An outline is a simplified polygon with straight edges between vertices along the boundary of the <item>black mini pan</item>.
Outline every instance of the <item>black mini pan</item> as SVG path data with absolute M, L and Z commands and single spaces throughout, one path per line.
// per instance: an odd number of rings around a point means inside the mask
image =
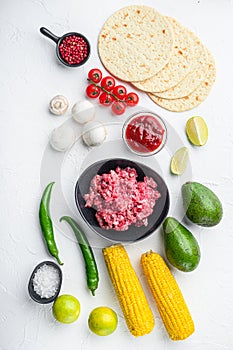
M 60 292 L 62 281 L 62 272 L 59 266 L 55 263 L 51 261 L 44 261 L 40 263 L 34 268 L 34 269 L 30 277 L 28 285 L 28 291 L 31 298 L 35 301 L 41 304 L 47 304 L 53 302 L 58 296 Z M 58 271 L 59 277 L 59 283 L 58 288 L 56 292 L 52 297 L 48 298 L 43 298 L 35 292 L 33 285 L 33 280 L 35 275 L 39 268 L 43 266 L 43 265 L 47 265 L 52 267 L 56 269 Z
M 50 31 L 44 27 L 41 27 L 40 30 L 41 33 L 52 40 L 56 43 L 56 53 L 59 60 L 65 65 L 69 67 L 78 67 L 84 64 L 88 59 L 90 55 L 90 44 L 87 38 L 83 35 L 79 33 L 75 32 L 71 32 L 67 33 L 60 37 L 57 36 Z M 79 63 L 75 64 L 70 64 L 65 60 L 62 58 L 59 47 L 60 47 L 60 45 L 66 37 L 71 36 L 72 36 L 74 35 L 81 38 L 85 41 L 87 45 L 87 49 L 88 53 L 86 57 Z

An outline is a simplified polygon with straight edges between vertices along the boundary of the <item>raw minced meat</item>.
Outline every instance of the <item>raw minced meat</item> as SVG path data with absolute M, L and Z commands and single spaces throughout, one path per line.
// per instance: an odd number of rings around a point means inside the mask
M 157 184 L 152 178 L 144 177 L 144 181 L 137 181 L 137 177 L 138 175 L 135 169 L 128 167 L 124 169 L 117 167 L 116 170 L 110 170 L 110 172 L 94 176 L 90 184 L 89 193 L 84 195 L 84 198 L 86 202 L 85 206 L 94 208 L 96 211 L 96 218 L 101 228 L 108 229 L 112 229 L 120 231 L 124 231 L 128 229 L 129 225 L 133 224 L 138 227 L 148 225 L 148 218 L 152 213 L 157 199 L 161 196 L 157 189 Z

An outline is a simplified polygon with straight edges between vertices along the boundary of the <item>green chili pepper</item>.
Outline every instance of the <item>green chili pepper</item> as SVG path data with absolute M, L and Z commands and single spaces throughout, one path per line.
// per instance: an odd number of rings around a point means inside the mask
M 95 290 L 97 289 L 99 280 L 98 270 L 97 267 L 93 252 L 85 235 L 80 228 L 76 222 L 71 217 L 67 216 L 63 216 L 60 220 L 61 221 L 66 221 L 71 227 L 72 228 L 77 239 L 84 258 L 86 270 L 87 285 L 93 296 L 95 295 Z
M 58 254 L 59 254 L 54 237 L 53 226 L 49 211 L 49 206 L 50 202 L 51 192 L 54 182 L 50 182 L 52 183 L 48 184 L 43 193 L 40 204 L 39 213 L 39 218 L 42 231 L 45 240 L 49 251 L 52 256 L 55 257 L 60 265 L 64 265 L 63 264 L 59 258 Z

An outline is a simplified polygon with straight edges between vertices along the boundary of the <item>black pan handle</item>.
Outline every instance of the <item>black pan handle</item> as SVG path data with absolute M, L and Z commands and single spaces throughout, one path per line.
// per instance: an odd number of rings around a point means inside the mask
M 41 33 L 52 40 L 57 44 L 60 38 L 59 37 L 55 35 L 50 31 L 44 27 L 41 27 L 40 30 Z

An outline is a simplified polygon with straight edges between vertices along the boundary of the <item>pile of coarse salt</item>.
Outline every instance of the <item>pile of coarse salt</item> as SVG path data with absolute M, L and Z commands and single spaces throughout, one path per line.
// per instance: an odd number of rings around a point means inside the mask
M 35 292 L 42 298 L 49 298 L 53 296 L 54 296 L 58 289 L 59 285 L 59 274 L 57 270 L 57 269 L 52 266 L 51 266 L 44 264 L 37 270 L 33 279 L 33 287 Z

